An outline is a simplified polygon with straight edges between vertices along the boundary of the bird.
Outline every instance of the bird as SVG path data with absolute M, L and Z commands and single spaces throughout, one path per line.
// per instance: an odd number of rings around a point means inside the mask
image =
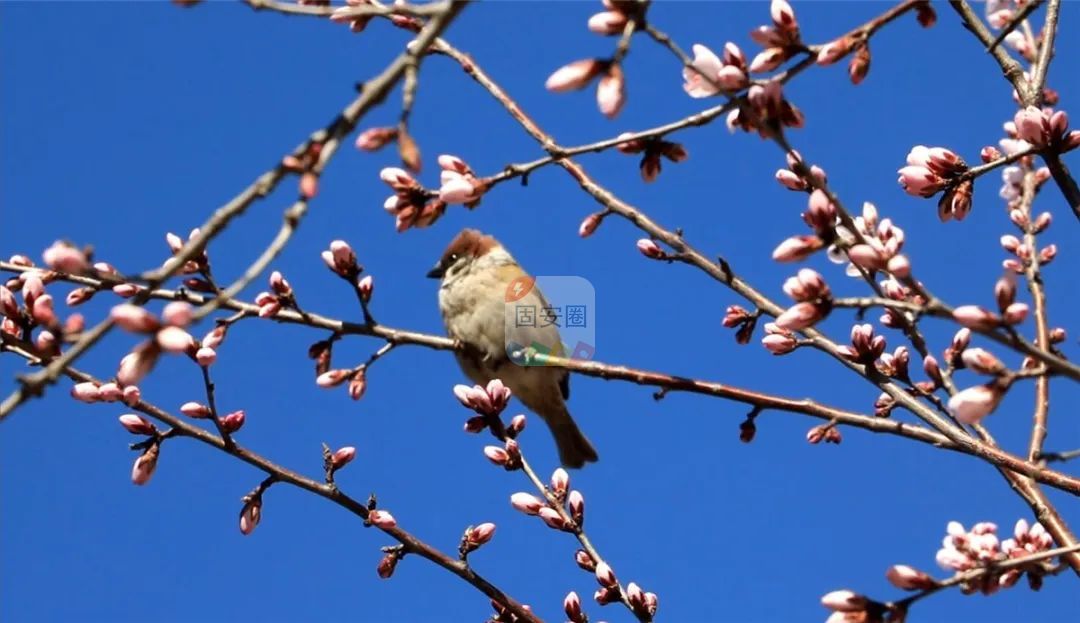
M 467 377 L 475 383 L 483 385 L 496 378 L 500 379 L 525 406 L 543 419 L 553 435 L 562 465 L 569 468 L 580 468 L 599 459 L 596 450 L 579 428 L 567 409 L 566 401 L 569 397 L 569 373 L 565 369 L 551 366 L 522 364 L 511 356 L 530 346 L 559 357 L 564 351 L 557 327 L 553 322 L 543 326 L 519 326 L 511 310 L 517 305 L 531 305 L 543 310 L 549 306 L 534 281 L 498 240 L 475 229 L 464 229 L 451 241 L 428 277 L 441 280 L 438 292 L 439 307 L 448 335 L 466 346 L 455 354 L 458 364 Z

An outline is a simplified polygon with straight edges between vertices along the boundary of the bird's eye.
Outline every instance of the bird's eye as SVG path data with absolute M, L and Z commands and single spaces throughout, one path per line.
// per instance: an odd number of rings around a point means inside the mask
M 454 253 L 449 256 L 449 262 L 452 263 L 456 262 L 459 256 L 455 253 Z

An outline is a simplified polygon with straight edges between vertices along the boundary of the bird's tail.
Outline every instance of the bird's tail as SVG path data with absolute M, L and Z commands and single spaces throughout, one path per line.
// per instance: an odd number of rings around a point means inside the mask
M 599 459 L 596 450 L 579 428 L 563 404 L 559 406 L 559 413 L 549 415 L 545 419 L 555 439 L 562 465 L 569 468 L 580 468 L 589 462 L 595 462 Z

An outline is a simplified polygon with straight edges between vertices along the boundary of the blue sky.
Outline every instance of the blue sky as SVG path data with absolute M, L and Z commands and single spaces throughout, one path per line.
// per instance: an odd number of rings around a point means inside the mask
M 166 256 L 165 231 L 186 232 L 344 106 L 356 82 L 374 74 L 398 53 L 406 34 L 380 22 L 358 37 L 338 26 L 215 2 L 184 11 L 165 3 L 7 3 L 0 6 L 0 206 L 0 255 L 39 252 L 58 237 L 95 245 L 98 257 L 133 271 L 158 265 Z M 884 598 L 898 596 L 883 578 L 889 564 L 907 563 L 940 573 L 932 561 L 948 520 L 994 520 L 1006 528 L 1031 513 L 988 465 L 900 440 L 847 430 L 842 446 L 808 446 L 803 437 L 813 421 L 767 411 L 751 446 L 737 441 L 743 406 L 681 394 L 654 401 L 648 388 L 575 376 L 570 409 L 601 452 L 601 462 L 571 477 L 586 496 L 589 533 L 620 577 L 658 593 L 664 620 L 823 621 L 820 594 L 844 586 Z M 263 522 L 250 538 L 236 530 L 240 499 L 262 477 L 255 470 L 192 442 L 167 443 L 151 484 L 135 488 L 128 480 L 132 454 L 115 405 L 76 405 L 64 385 L 5 422 L 0 437 L 0 618 L 9 621 L 302 621 L 335 618 L 393 621 L 483 620 L 488 601 L 461 581 L 419 559 L 405 559 L 390 582 L 375 577 L 379 548 L 391 541 L 324 500 L 280 485 L 266 495 Z M 533 274 L 585 276 L 596 288 L 597 359 L 698 377 L 868 411 L 877 391 L 816 352 L 773 359 L 756 343 L 740 348 L 718 321 L 736 296 L 689 267 L 645 261 L 633 247 L 640 233 L 628 223 L 610 219 L 587 241 L 576 236 L 579 221 L 598 207 L 555 167 L 535 172 L 528 187 L 501 185 L 473 213 L 456 207 L 433 228 L 397 235 L 381 206 L 387 191 L 376 175 L 394 154 L 364 154 L 347 147 L 329 166 L 309 217 L 274 267 L 286 273 L 305 309 L 358 320 L 353 295 L 324 268 L 317 255 L 333 238 L 347 238 L 376 279 L 375 315 L 393 326 L 441 334 L 434 283 L 422 277 L 454 234 L 467 225 L 496 234 Z M 596 581 L 572 564 L 575 541 L 509 509 L 508 495 L 527 488 L 523 477 L 493 468 L 480 453 L 487 440 L 460 433 L 464 413 L 450 391 L 463 378 L 449 354 L 404 346 L 376 365 L 363 401 L 314 387 L 305 350 L 324 333 L 247 321 L 234 328 L 214 369 L 221 409 L 246 409 L 249 420 L 237 440 L 283 464 L 318 477 L 321 444 L 358 446 L 358 459 L 337 478 L 343 489 L 361 497 L 373 491 L 406 529 L 450 552 L 469 523 L 496 521 L 495 540 L 471 557 L 478 570 L 549 620 L 559 620 L 566 591 L 591 595 Z M 823 168 L 849 208 L 868 200 L 905 229 L 915 271 L 951 303 L 990 303 L 1003 254 L 995 241 L 1010 230 L 993 175 L 978 181 L 973 213 L 962 224 L 937 222 L 933 203 L 903 195 L 894 175 L 913 143 L 949 146 L 973 162 L 1015 110 L 1004 79 L 945 5 L 937 26 L 924 31 L 910 15 L 872 39 L 873 67 L 864 85 L 851 87 L 842 66 L 810 70 L 785 90 L 809 120 L 790 140 Z M 600 3 L 499 2 L 469 8 L 446 34 L 499 81 L 562 144 L 578 144 L 675 120 L 711 104 L 684 96 L 677 62 L 645 39 L 635 39 L 626 67 L 630 100 L 617 121 L 597 113 L 591 92 L 553 96 L 542 89 L 547 74 L 569 60 L 608 53 L 613 43 L 584 28 Z M 636 173 L 636 159 L 613 152 L 581 158 L 596 179 L 709 253 L 725 255 L 737 272 L 775 298 L 791 268 L 767 261 L 774 244 L 804 228 L 798 216 L 806 201 L 771 181 L 783 158 L 775 146 L 716 124 L 678 134 L 691 156 L 645 186 Z M 531 139 L 450 60 L 425 61 L 412 128 L 425 157 L 424 181 L 433 184 L 436 154 L 457 153 L 484 175 L 542 155 Z M 1051 619 L 1080 606 L 1073 578 L 1062 575 L 1034 596 L 1023 586 L 989 598 L 952 592 L 929 599 L 912 612 L 916 621 Z M 747 32 L 767 19 L 767 4 L 659 2 L 649 15 L 684 46 L 735 41 L 754 54 Z M 254 207 L 210 249 L 217 275 L 236 275 L 272 237 L 295 190 L 289 182 L 280 193 Z M 1057 219 L 1046 237 L 1062 250 L 1046 274 L 1053 325 L 1075 318 L 1080 292 L 1069 285 L 1079 237 L 1063 199 L 1049 186 L 1038 204 Z M 879 2 L 796 2 L 806 41 L 823 42 L 887 8 Z M 145 397 L 170 409 L 202 396 L 198 369 L 173 357 L 142 385 Z M 1067 3 L 1050 80 L 1067 108 L 1080 97 L 1073 7 Z M 1015 392 L 987 423 L 1009 449 L 1026 446 L 1032 396 L 1025 388 Z M 1080 393 L 1055 381 L 1049 449 L 1080 447 L 1080 427 L 1068 408 Z M 79 365 L 107 377 L 136 338 L 116 333 Z M 549 474 L 555 450 L 535 417 L 522 442 L 531 460 Z M 813 259 L 838 294 L 864 291 L 821 257 Z M 340 362 L 359 362 L 379 345 L 358 337 L 334 352 Z M 360 125 L 389 125 L 398 111 L 396 94 Z M 588 602 L 592 620 L 628 620 L 627 613 Z M 837 314 L 824 326 L 840 339 L 849 331 L 851 315 Z M 939 353 L 952 328 L 934 321 L 926 326 Z M 1077 500 L 1054 494 L 1065 516 L 1080 517 Z M 83 311 L 98 319 L 110 302 L 101 295 Z M 9 380 L 20 365 L 3 356 L 0 371 Z

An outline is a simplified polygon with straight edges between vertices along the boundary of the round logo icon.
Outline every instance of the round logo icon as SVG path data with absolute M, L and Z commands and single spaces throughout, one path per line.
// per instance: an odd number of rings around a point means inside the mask
M 511 281 L 508 285 L 505 292 L 505 303 L 511 303 L 517 301 L 523 298 L 531 292 L 534 286 L 535 280 L 532 276 L 524 275 Z

